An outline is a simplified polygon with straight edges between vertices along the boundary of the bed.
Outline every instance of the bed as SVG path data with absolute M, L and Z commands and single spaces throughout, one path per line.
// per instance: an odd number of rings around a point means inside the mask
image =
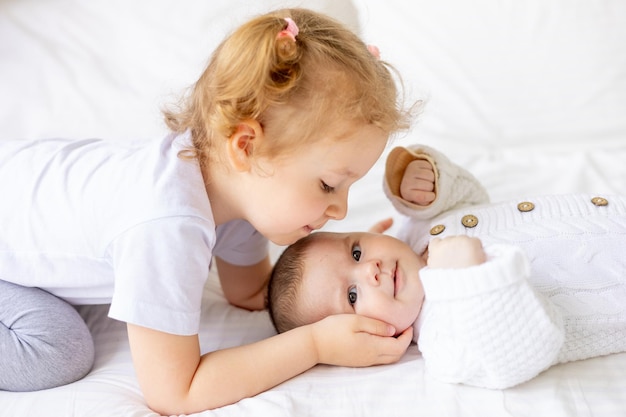
M 407 101 L 425 100 L 426 106 L 410 131 L 394 138 L 391 146 L 419 142 L 438 148 L 474 173 L 486 186 L 493 201 L 547 193 L 585 192 L 626 194 L 626 3 L 621 0 L 523 0 L 412 0 L 245 1 L 169 0 L 0 0 L 0 138 L 97 137 L 121 141 L 161 137 L 166 131 L 158 111 L 197 78 L 211 51 L 228 30 L 254 14 L 282 6 L 305 6 L 329 13 L 359 32 L 365 41 L 378 46 L 384 59 L 392 63 L 401 73 Z M 415 344 L 397 364 L 364 368 L 319 366 L 262 394 L 219 409 L 197 413 L 195 417 L 232 416 L 537 416 L 626 416 L 626 353 L 555 366 L 527 383 L 502 391 L 439 383 L 429 378 Z M 10 417 L 62 417 L 157 416 L 144 403 L 132 366 L 124 324 L 107 318 L 107 305 L 78 306 L 94 337 L 97 358 L 91 374 L 76 383 L 50 390 L 27 393 L 0 392 L 0 415 Z M 266 312 L 249 312 L 227 305 L 213 273 L 205 289 L 201 341 L 203 352 L 253 341 L 275 334 Z M 353 186 L 346 220 L 327 225 L 327 230 L 364 230 L 380 219 L 391 216 L 401 221 L 380 190 L 384 156 L 364 179 Z M 283 248 L 273 246 L 274 257 Z

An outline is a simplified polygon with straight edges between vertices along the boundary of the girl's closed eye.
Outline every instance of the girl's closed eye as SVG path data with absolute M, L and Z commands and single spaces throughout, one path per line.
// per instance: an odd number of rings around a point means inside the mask
M 322 179 L 321 184 L 321 186 L 322 190 L 326 193 L 333 193 L 335 189 L 335 188 L 329 185 L 325 182 Z

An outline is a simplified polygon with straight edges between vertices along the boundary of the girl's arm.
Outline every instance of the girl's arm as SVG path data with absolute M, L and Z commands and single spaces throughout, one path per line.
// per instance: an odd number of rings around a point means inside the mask
M 220 279 L 220 283 L 227 301 L 232 305 L 250 310 L 261 310 L 265 308 L 265 299 L 267 290 L 267 286 L 271 271 L 271 264 L 269 255 L 260 262 L 256 264 L 248 266 L 242 266 L 231 264 L 221 259 L 216 257 L 215 261 Z
M 211 352 L 201 356 L 197 335 L 189 336 L 173 335 L 134 325 L 128 323 L 128 332 L 133 360 L 139 382 L 148 405 L 155 411 L 165 415 L 194 413 L 227 405 L 263 392 L 305 371 L 319 363 L 349 366 L 366 366 L 396 362 L 404 353 L 412 339 L 412 328 L 397 338 L 389 337 L 396 331 L 386 323 L 352 314 L 331 316 L 311 325 L 300 327 L 284 333 L 252 344 Z

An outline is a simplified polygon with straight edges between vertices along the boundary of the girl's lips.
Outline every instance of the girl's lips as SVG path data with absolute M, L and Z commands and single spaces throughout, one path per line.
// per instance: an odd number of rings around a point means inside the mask
M 308 233 L 306 234 L 309 234 L 313 232 L 313 231 L 321 229 L 325 224 L 326 223 L 323 223 L 319 225 L 307 225 L 302 228 Z
M 303 229 L 309 234 L 316 230 L 320 229 L 322 227 L 319 227 L 307 225 L 306 227 L 305 225 Z

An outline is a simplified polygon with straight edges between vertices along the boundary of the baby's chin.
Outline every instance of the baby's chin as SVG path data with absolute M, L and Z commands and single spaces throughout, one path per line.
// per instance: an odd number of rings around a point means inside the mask
M 418 313 L 415 317 L 411 317 L 414 319 L 412 320 L 408 320 L 401 322 L 391 323 L 396 329 L 396 333 L 395 335 L 396 337 L 402 334 L 408 330 L 408 329 L 413 327 L 413 325 L 417 319 L 418 314 L 419 315 L 419 310 Z

